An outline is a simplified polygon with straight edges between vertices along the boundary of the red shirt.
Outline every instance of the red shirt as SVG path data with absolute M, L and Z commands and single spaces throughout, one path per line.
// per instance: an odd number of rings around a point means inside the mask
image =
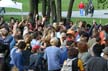
M 85 7 L 83 3 L 80 3 L 79 5 L 79 9 L 83 9 Z

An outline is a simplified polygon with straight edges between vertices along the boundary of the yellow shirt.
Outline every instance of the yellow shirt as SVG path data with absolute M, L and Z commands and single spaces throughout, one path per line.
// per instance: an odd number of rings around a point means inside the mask
M 78 66 L 80 71 L 84 71 L 84 68 L 83 63 L 81 59 L 78 59 Z

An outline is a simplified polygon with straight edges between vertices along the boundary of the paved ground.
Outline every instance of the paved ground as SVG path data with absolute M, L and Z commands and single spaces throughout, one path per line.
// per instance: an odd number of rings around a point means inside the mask
M 108 10 L 96 10 L 95 9 L 93 18 L 108 18 Z M 28 15 L 29 12 L 7 12 L 3 15 Z M 72 13 L 72 17 L 76 17 L 87 18 L 91 18 L 90 14 L 87 16 L 80 16 L 79 11 L 73 11 Z M 66 17 L 67 16 L 67 12 L 65 11 L 63 11 L 62 14 L 63 17 Z M 40 12 L 39 15 L 42 15 Z

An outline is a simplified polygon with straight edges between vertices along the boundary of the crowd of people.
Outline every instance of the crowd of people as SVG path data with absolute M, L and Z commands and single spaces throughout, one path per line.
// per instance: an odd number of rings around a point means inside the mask
M 75 22 L 69 21 L 69 22 L 64 18 L 60 21 L 62 22 L 57 22 L 53 21 L 52 23 L 48 23 L 47 21 L 47 17 L 42 17 L 42 18 L 37 15 L 32 19 L 31 19 L 30 15 L 26 18 L 28 19 L 22 19 L 20 22 L 19 20 L 14 18 L 15 17 L 11 17 L 9 22 L 6 22 L 3 17 L 2 15 L 0 18 L 0 71 L 108 71 L 108 25 L 104 25 L 98 24 L 94 20 L 92 23 L 88 23 L 85 21 L 79 21 Z

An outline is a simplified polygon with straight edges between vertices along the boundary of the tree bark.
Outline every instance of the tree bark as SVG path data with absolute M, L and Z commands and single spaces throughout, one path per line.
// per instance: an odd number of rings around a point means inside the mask
M 33 0 L 29 0 L 30 2 L 30 13 L 33 13 L 33 7 L 34 9 Z
M 55 21 L 57 21 L 56 9 L 55 0 L 52 0 L 50 1 L 51 13 L 53 23 Z
M 46 16 L 46 8 L 47 0 L 42 0 L 42 13 L 43 17 Z
M 74 0 L 70 0 L 68 11 L 67 17 L 67 21 L 70 21 L 72 13 L 73 3 L 74 5 Z
M 51 9 L 50 4 L 50 0 L 47 0 L 47 7 L 48 5 L 47 10 L 47 19 L 49 22 L 50 16 Z
M 30 12 L 35 16 L 37 13 L 38 15 L 38 6 L 39 0 L 30 0 Z
M 61 0 L 57 0 L 57 22 L 60 22 L 61 20 Z

